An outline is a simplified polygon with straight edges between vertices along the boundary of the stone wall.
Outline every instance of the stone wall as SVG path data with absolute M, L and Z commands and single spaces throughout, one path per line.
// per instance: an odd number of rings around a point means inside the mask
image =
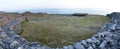
M 19 22 L 16 22 L 18 23 L 11 25 L 13 26 L 10 26 L 9 30 L 11 30 L 18 34 L 21 32 L 21 22 L 24 21 L 25 21 L 25 16 L 21 16 L 20 18 L 17 18 Z
M 0 26 L 1 26 L 7 23 L 8 21 L 8 17 L 6 16 L 2 17 L 0 17 Z
M 120 13 L 116 12 L 113 13 L 109 14 L 108 18 L 109 17 L 113 20 L 109 23 L 106 23 L 97 34 L 88 39 L 80 41 L 81 42 L 77 42 L 72 45 L 65 46 L 61 48 L 52 48 L 44 45 L 40 45 L 40 43 L 34 42 L 30 43 L 32 42 L 29 42 L 20 36 L 15 33 L 14 31 L 8 29 L 15 24 L 17 24 L 21 22 L 22 21 L 17 20 L 17 19 L 12 21 L 9 23 L 7 23 L 12 25 L 5 25 L 4 27 L 0 28 L 4 30 L 0 32 L 0 49 L 120 49 L 120 35 L 119 37 L 120 33 Z
M 20 19 L 20 21 L 25 21 L 25 17 L 27 16 L 22 16 L 22 14 L 15 12 L 0 12 L 0 26 L 3 26 L 9 22 L 15 19 Z M 12 30 L 16 33 L 20 33 L 21 29 L 21 23 L 17 23 L 19 24 L 15 24 L 11 26 L 9 30 Z
M 0 12 L 0 26 L 2 26 L 9 22 L 10 21 L 18 17 L 22 16 L 22 15 L 16 12 L 10 13 L 12 12 Z
M 29 11 L 25 11 L 27 12 L 22 13 L 22 16 L 33 16 L 37 15 L 35 16 L 40 15 L 47 15 L 47 13 L 41 13 L 43 12 L 34 13 Z
M 40 13 L 35 13 L 28 11 L 25 12 L 20 15 L 25 16 L 26 16 L 25 19 L 27 22 L 30 18 L 31 19 L 35 17 L 39 17 L 47 15 L 47 13 L 43 13 L 39 12 Z
M 2 11 L 4 12 L 0 12 L 0 17 L 3 16 L 11 16 L 16 17 L 21 16 L 21 14 L 16 12 L 6 12 Z
M 11 30 L 18 34 L 21 32 L 21 23 L 17 23 L 19 24 L 16 24 L 12 26 L 11 26 L 9 30 Z

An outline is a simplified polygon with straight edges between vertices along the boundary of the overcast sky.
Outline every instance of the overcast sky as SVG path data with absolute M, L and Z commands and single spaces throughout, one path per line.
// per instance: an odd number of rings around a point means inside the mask
M 120 11 L 120 1 L 118 0 L 0 0 L 0 10 L 12 10 L 27 9 L 31 9 L 46 8 L 94 8 L 103 9 L 111 11 Z

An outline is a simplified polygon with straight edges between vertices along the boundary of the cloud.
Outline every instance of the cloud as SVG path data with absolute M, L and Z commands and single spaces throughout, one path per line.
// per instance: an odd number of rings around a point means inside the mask
M 22 9 L 26 9 L 41 8 L 97 8 L 109 10 L 114 11 L 120 11 L 120 5 L 119 7 L 120 3 L 119 4 L 120 1 L 118 0 L 0 0 L 0 10 L 11 10 Z

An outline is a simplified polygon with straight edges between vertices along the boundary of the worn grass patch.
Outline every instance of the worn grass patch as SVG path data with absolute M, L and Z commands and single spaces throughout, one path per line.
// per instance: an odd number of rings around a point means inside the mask
M 85 17 L 77 17 L 73 16 L 75 17 L 61 16 L 53 16 L 39 17 L 31 19 L 29 22 L 24 22 L 22 23 L 22 27 L 21 36 L 32 42 L 35 41 L 42 43 L 51 47 L 61 47 L 67 45 L 72 44 L 81 40 L 89 38 L 93 35 L 96 34 L 103 25 L 105 22 L 109 22 L 110 20 L 109 18 L 97 15 L 89 15 Z

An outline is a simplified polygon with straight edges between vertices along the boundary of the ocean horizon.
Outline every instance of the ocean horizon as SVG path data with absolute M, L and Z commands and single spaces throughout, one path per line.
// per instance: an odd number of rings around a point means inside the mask
M 107 10 L 101 9 L 96 9 L 82 8 L 44 8 L 42 9 L 27 9 L 13 10 L 6 10 L 6 12 L 17 12 L 22 13 L 26 11 L 29 11 L 35 13 L 42 12 L 42 13 L 55 14 L 68 14 L 79 13 L 83 13 L 94 14 L 105 15 L 110 13 L 112 13 Z

